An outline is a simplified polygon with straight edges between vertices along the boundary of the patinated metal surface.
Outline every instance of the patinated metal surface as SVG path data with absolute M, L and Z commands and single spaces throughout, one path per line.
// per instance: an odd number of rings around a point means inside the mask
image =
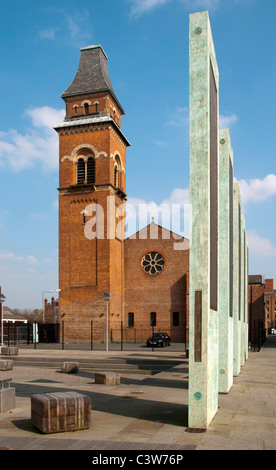
M 229 315 L 232 319 L 233 315 L 233 167 L 232 162 L 229 156 Z
M 212 310 L 217 310 L 217 301 L 218 263 L 218 154 L 217 141 L 218 137 L 217 132 L 218 127 L 217 125 L 218 121 L 217 110 L 217 90 L 212 65 L 210 61 L 210 306 Z
M 238 249 L 239 251 L 238 258 L 238 262 L 239 282 L 239 291 L 238 310 L 238 319 L 241 320 L 241 294 L 242 296 L 241 283 L 242 280 L 241 275 L 241 263 L 242 259 L 241 248 L 241 206 L 239 203 L 238 212 L 238 235 L 239 245 Z

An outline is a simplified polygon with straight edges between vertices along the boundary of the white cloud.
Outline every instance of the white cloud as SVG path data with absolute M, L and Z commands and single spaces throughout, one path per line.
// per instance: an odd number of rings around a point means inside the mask
M 164 126 L 189 127 L 189 108 L 186 106 L 182 107 L 178 107 L 174 110 L 170 112 L 170 116 L 168 120 L 164 123 Z
M 64 120 L 64 110 L 57 110 L 46 106 L 44 107 L 29 109 L 24 114 L 32 119 L 32 126 L 26 134 L 20 134 L 16 129 L 11 129 L 7 132 L 0 132 L 0 164 L 11 168 L 15 171 L 20 171 L 33 166 L 39 162 L 43 168 L 50 169 L 58 169 L 58 136 L 52 127 Z
M 29 264 L 34 265 L 38 263 L 38 262 L 37 258 L 31 255 L 29 255 L 26 257 L 16 255 L 12 252 L 7 251 L 5 250 L 1 250 L 0 253 L 0 260 L 9 261 L 25 261 Z
M 276 175 L 271 174 L 262 179 L 251 179 L 248 183 L 245 179 L 237 180 L 240 190 L 242 203 L 245 204 L 250 201 L 261 202 L 267 200 L 267 199 L 276 195 Z
M 32 122 L 34 127 L 43 128 L 47 128 L 52 131 L 53 126 L 63 121 L 65 113 L 63 109 L 57 110 L 48 106 L 43 107 L 33 108 L 26 110 L 25 114 L 32 118 Z
M 187 9 L 198 10 L 208 10 L 217 9 L 221 4 L 221 0 L 181 0 L 184 5 Z
M 56 35 L 57 29 L 56 27 L 50 27 L 39 31 L 39 37 L 42 39 L 47 39 L 54 40 Z
M 163 204 L 167 204 L 171 206 L 173 204 L 189 204 L 189 189 L 175 188 L 172 192 L 169 198 L 164 200 L 163 203 Z
M 139 16 L 144 13 L 152 10 L 155 8 L 165 4 L 168 3 L 174 0 L 129 0 L 132 5 L 131 12 L 130 12 L 132 16 Z
M 168 143 L 164 141 L 161 141 L 156 139 L 152 141 L 155 142 L 153 143 L 160 147 L 164 147 L 168 145 Z
M 38 33 L 38 39 L 45 40 L 55 40 L 56 43 L 64 42 L 68 43 L 72 46 L 77 48 L 82 47 L 92 39 L 92 28 L 90 20 L 90 12 L 86 9 L 78 9 L 70 14 L 64 9 L 52 7 L 45 7 L 45 11 L 53 17 L 60 16 L 60 20 L 58 21 L 58 25 L 52 25 L 46 28 L 41 28 Z
M 227 116 L 223 115 L 220 115 L 219 120 L 219 126 L 221 129 L 230 128 L 232 124 L 233 124 L 238 121 L 238 116 L 235 114 L 231 114 Z
M 30 214 L 29 212 L 29 216 L 34 219 L 38 219 L 40 220 L 47 219 L 48 216 L 46 214 L 42 213 L 31 212 Z
M 20 256 L 16 256 L 14 253 L 6 251 L 7 250 L 1 250 L 0 253 L 0 259 L 3 260 L 20 261 L 24 261 L 24 257 Z
M 127 222 L 128 226 L 127 231 L 127 237 L 150 223 L 153 216 L 156 223 L 174 232 L 187 238 L 189 237 L 189 218 L 190 214 L 189 199 L 189 189 L 174 188 L 170 196 L 159 204 L 154 201 L 147 201 L 143 199 L 135 198 L 129 198 L 126 205 L 127 211 Z
M 202 10 L 209 10 L 216 9 L 221 5 L 221 0 L 128 0 L 128 2 L 132 4 L 130 14 L 134 17 L 138 17 L 143 14 L 153 10 L 170 2 L 178 2 L 184 5 L 185 9 L 193 11 Z
M 267 256 L 276 256 L 276 247 L 273 246 L 269 239 L 265 238 L 261 238 L 257 233 L 257 232 L 253 230 L 249 230 L 247 233 L 248 237 L 248 241 L 250 252 L 250 254 L 256 255 Z
M 26 257 L 26 261 L 31 265 L 36 265 L 38 262 L 37 258 L 31 255 L 29 255 Z

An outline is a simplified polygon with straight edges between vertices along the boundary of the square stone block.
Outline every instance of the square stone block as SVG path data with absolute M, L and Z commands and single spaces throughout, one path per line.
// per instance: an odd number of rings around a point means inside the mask
M 61 372 L 64 373 L 78 373 L 79 371 L 79 363 L 75 362 L 63 362 L 61 365 Z
M 96 384 L 113 385 L 120 385 L 120 376 L 118 373 L 112 372 L 96 372 L 95 375 L 95 382 Z
M 0 400 L 0 413 L 8 411 L 15 408 L 15 388 L 11 388 L 9 384 L 10 380 L 12 379 L 6 379 L 2 381 L 1 380 Z M 6 389 L 5 387 L 5 383 L 8 383 L 8 387 Z
M 54 393 L 36 394 L 31 397 L 31 424 L 43 433 L 57 433 L 62 432 L 75 431 L 89 428 L 91 424 L 91 401 L 89 397 L 76 392 L 58 392 Z
M 8 356 L 14 355 L 18 355 L 18 348 L 14 346 L 10 347 L 6 346 L 2 346 L 1 349 L 1 355 L 10 355 Z
M 5 371 L 14 369 L 13 368 L 13 361 L 11 360 L 0 360 L 0 371 Z

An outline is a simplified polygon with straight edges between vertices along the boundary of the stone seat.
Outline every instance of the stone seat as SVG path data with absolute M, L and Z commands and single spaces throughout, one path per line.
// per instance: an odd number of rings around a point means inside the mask
M 113 385 L 120 385 L 120 376 L 118 373 L 114 372 L 95 372 L 95 382 L 96 384 Z
M 14 355 L 18 355 L 18 348 L 15 346 L 2 346 L 1 349 L 1 355 L 7 355 L 9 356 Z
M 0 380 L 0 413 L 2 413 L 10 410 L 15 408 L 15 388 L 9 386 L 12 379 L 10 378 L 11 379 L 6 379 Z M 8 384 L 8 388 L 7 386 L 6 389 L 4 384 Z
M 31 421 L 32 425 L 44 434 L 65 432 L 81 430 L 90 428 L 91 422 L 91 401 L 89 397 L 76 392 L 57 392 L 55 393 L 36 394 L 31 396 Z
M 79 363 L 77 362 L 63 362 L 61 365 L 61 372 L 64 373 L 78 373 L 79 371 Z
M 0 360 L 0 371 L 5 371 L 14 369 L 13 368 L 13 361 L 11 360 Z

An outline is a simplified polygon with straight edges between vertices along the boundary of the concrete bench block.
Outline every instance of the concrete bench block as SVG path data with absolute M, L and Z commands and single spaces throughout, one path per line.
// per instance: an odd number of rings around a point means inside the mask
M 91 401 L 89 397 L 75 392 L 57 392 L 55 393 L 36 394 L 31 396 L 31 421 L 33 426 L 42 432 L 46 434 L 81 430 L 90 428 L 91 422 Z
M 10 410 L 15 408 L 16 404 L 14 403 L 16 402 L 15 395 L 15 388 L 11 387 L 1 390 L 0 391 L 0 413 L 2 413 Z
M 2 346 L 1 349 L 1 355 L 10 355 L 8 356 L 14 355 L 18 355 L 18 348 L 14 346 L 10 347 L 6 346 Z
M 75 362 L 63 362 L 61 365 L 61 372 L 64 373 L 78 373 L 79 371 L 79 363 Z
M 5 371 L 14 369 L 13 368 L 13 361 L 11 360 L 0 360 L 0 371 Z
M 2 413 L 10 410 L 15 408 L 15 388 L 9 386 L 12 379 L 5 379 L 0 381 L 1 385 L 0 396 L 0 413 Z M 7 388 L 5 388 L 5 384 L 9 384 Z
M 114 372 L 96 372 L 95 375 L 95 382 L 96 384 L 115 385 L 120 385 L 120 376 L 118 373 Z

